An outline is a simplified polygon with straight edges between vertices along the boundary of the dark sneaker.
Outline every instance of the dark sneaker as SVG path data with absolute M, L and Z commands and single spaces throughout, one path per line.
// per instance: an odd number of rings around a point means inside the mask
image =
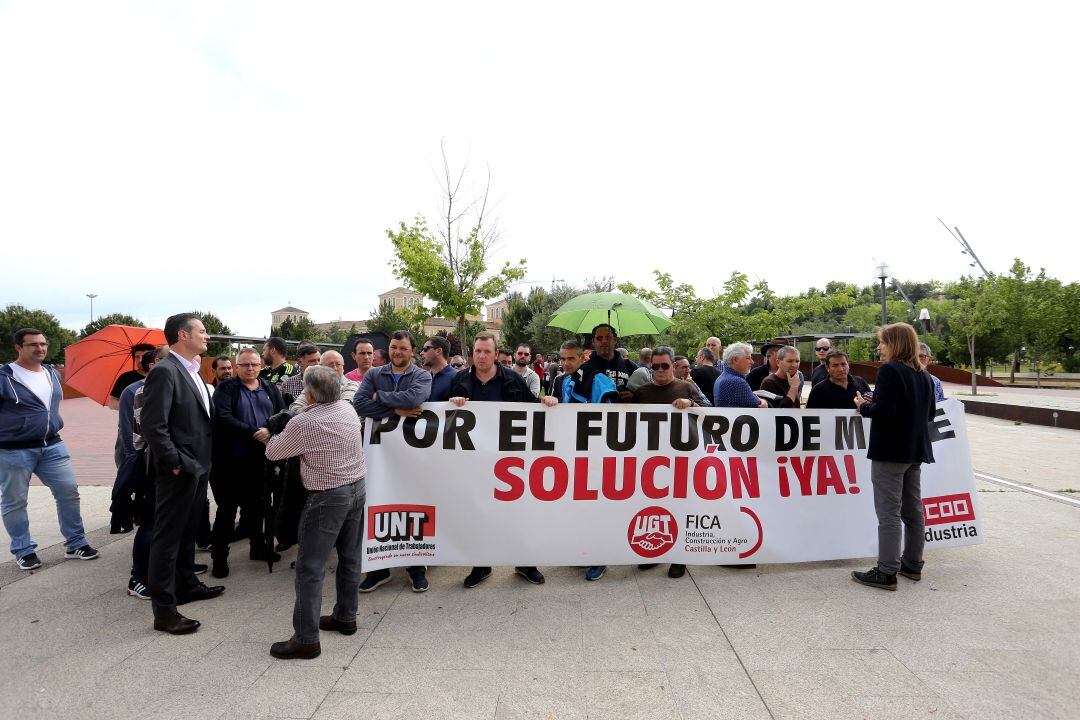
M 545 579 L 542 573 L 535 567 L 515 567 L 515 572 L 523 577 L 531 583 L 537 585 L 545 583 Z
M 129 581 L 127 588 L 127 592 L 129 596 L 133 596 L 143 600 L 150 600 L 149 588 L 142 582 L 133 577 Z
M 42 563 L 36 553 L 31 553 L 16 560 L 17 567 L 21 570 L 28 571 L 42 567 Z
M 898 574 L 908 578 L 914 581 L 921 581 L 921 570 L 916 570 L 912 569 L 902 562 Z
M 411 588 L 414 593 L 419 593 L 426 592 L 429 587 L 429 582 L 426 577 L 426 573 L 422 570 L 417 570 L 419 571 L 410 572 Z
M 686 568 L 686 566 L 681 564 L 670 564 L 668 572 L 668 578 L 680 578 L 684 576 Z
M 372 592 L 379 587 L 389 582 L 391 578 L 391 572 L 387 569 L 368 572 L 364 579 L 359 586 L 359 593 L 368 593 Z
M 228 576 L 230 572 L 230 568 L 226 560 L 218 559 L 214 559 L 213 564 L 212 574 L 214 578 L 222 579 Z
M 201 575 L 206 573 L 208 569 L 208 565 L 204 564 L 195 563 L 193 566 L 195 575 Z
M 854 581 L 861 584 L 886 590 L 894 591 L 897 589 L 896 574 L 887 574 L 880 572 L 877 566 L 876 566 L 865 572 L 852 571 L 851 576 Z
M 317 657 L 321 654 L 321 647 L 319 642 L 308 644 L 302 644 L 293 637 L 286 641 L 273 643 L 271 647 L 270 654 L 274 657 L 280 659 L 313 659 Z
M 585 579 L 588 581 L 597 581 L 605 574 L 607 567 L 605 566 L 593 566 L 588 568 L 585 574 Z
M 638 564 L 637 569 L 640 570 L 646 570 L 651 569 L 656 567 L 658 565 L 655 563 L 644 563 L 642 564 Z
M 73 550 L 69 550 L 65 552 L 65 558 L 68 559 L 91 560 L 99 557 L 99 552 L 87 544 Z
M 492 572 L 490 567 L 474 567 L 465 579 L 463 584 L 465 588 L 473 588 L 477 586 L 482 582 L 490 577 Z

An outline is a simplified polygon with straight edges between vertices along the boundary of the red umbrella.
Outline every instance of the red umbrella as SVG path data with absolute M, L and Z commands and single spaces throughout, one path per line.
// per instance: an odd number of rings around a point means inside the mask
M 111 391 L 118 377 L 125 372 L 135 369 L 131 351 L 135 345 L 146 344 L 157 346 L 165 344 L 164 332 L 159 329 L 110 325 L 65 348 L 65 360 L 66 366 L 65 383 L 102 405 L 106 404 Z

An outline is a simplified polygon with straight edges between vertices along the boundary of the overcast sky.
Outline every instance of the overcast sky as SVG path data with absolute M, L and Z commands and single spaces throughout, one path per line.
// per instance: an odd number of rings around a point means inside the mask
M 321 320 L 367 318 L 379 293 L 395 286 L 385 229 L 439 207 L 434 172 L 443 138 L 454 161 L 491 169 L 503 240 L 498 259 L 528 259 L 528 280 L 576 282 L 605 275 L 642 284 L 660 267 L 708 296 L 736 269 L 787 294 L 834 279 L 872 283 L 875 259 L 887 261 L 900 279 L 955 279 L 970 268 L 936 217 L 959 226 L 990 270 L 1005 271 L 1015 256 L 1066 281 L 1080 280 L 1080 118 L 1076 80 L 1080 59 L 1076 5 L 1063 3 L 477 3 L 129 3 L 0 2 L 0 301 L 48 309 L 73 328 L 89 320 L 87 293 L 96 292 L 95 313 L 128 312 L 158 327 L 169 313 L 196 308 L 215 311 L 239 333 L 264 335 L 271 311 L 290 302 Z

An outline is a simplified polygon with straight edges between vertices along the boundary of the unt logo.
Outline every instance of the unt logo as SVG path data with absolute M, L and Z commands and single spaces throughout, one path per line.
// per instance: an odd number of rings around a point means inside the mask
M 655 558 L 665 553 L 673 547 L 678 533 L 678 526 L 675 517 L 667 510 L 658 506 L 651 506 L 642 510 L 633 517 L 629 523 L 627 535 L 629 543 L 634 552 L 643 557 L 650 558 Z
M 367 539 L 382 542 L 417 541 L 431 538 L 435 533 L 435 507 L 423 505 L 383 505 L 367 507 Z

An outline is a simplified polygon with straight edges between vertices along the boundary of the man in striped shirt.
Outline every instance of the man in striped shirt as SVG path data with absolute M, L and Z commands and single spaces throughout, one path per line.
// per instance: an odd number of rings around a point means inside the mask
M 266 456 L 272 462 L 299 455 L 302 483 L 309 492 L 299 523 L 295 589 L 296 597 L 293 616 L 294 634 L 289 640 L 272 644 L 271 655 L 283 659 L 312 659 L 320 654 L 319 630 L 337 631 L 345 635 L 355 634 L 361 564 L 366 465 L 361 443 L 361 423 L 352 407 L 341 399 L 341 384 L 338 374 L 327 366 L 315 366 L 306 370 L 304 391 L 309 404 L 288 422 L 284 430 L 267 441 Z M 326 561 L 335 547 L 338 555 L 336 578 L 337 601 L 331 615 L 320 617 L 322 590 Z

